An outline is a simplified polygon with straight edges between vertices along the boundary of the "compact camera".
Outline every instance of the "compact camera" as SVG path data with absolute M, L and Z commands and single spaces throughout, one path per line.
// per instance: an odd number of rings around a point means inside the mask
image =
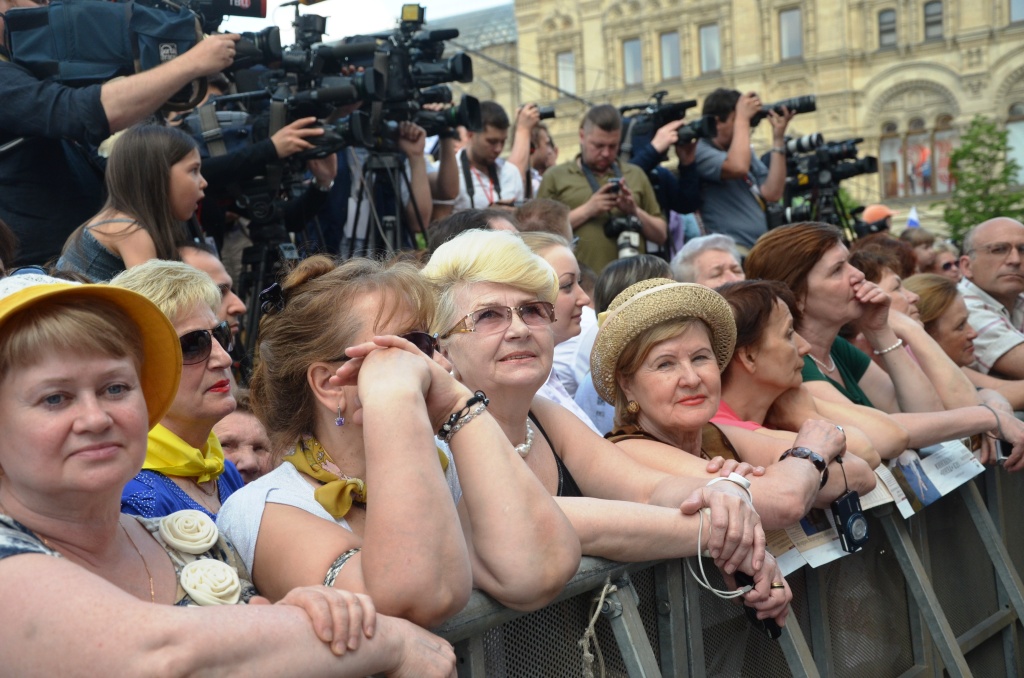
M 852 553 L 857 552 L 868 541 L 869 535 L 868 523 L 862 511 L 858 493 L 854 491 L 849 491 L 831 503 L 831 511 L 843 550 Z

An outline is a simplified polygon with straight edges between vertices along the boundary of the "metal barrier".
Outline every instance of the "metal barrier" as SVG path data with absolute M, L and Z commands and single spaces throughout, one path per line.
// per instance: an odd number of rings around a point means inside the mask
M 1016 621 L 1024 616 L 1024 597 L 1017 569 L 1024 567 L 1024 531 L 1017 527 L 1017 518 L 1024 515 L 1024 477 L 996 469 L 987 472 L 906 521 L 886 505 L 869 517 L 872 539 L 863 550 L 816 569 L 804 568 L 787 577 L 795 597 L 783 638 L 773 642 L 752 627 L 738 604 L 718 599 L 698 587 L 680 560 L 628 565 L 584 557 L 578 572 L 556 601 L 539 611 L 524 615 L 505 608 L 475 591 L 466 609 L 437 630 L 456 645 L 460 678 L 560 678 L 595 675 L 616 677 L 693 676 L 803 676 L 854 677 L 939 676 L 1022 676 L 1022 626 Z M 588 665 L 581 642 L 593 617 L 598 650 Z M 593 608 L 603 590 L 605 594 L 598 615 Z

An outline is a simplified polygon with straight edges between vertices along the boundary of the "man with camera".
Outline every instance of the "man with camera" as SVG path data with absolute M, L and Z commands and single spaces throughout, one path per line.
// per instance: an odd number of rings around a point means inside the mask
M 467 144 L 457 155 L 459 174 L 459 194 L 454 201 L 453 212 L 471 208 L 486 208 L 496 203 L 510 206 L 524 198 L 523 180 L 520 170 L 510 162 L 498 162 L 508 136 L 510 121 L 504 109 L 495 101 L 485 101 L 480 104 L 481 119 L 483 126 L 482 132 L 467 131 Z
M 145 119 L 191 81 L 218 72 L 233 63 L 237 35 L 211 35 L 183 54 L 155 68 L 100 85 L 75 88 L 37 79 L 30 71 L 12 63 L 4 39 L 4 20 L 0 18 L 0 199 L 0 220 L 7 221 L 21 243 L 14 265 L 42 264 L 59 254 L 67 235 L 102 207 L 104 191 L 102 164 L 94 150 L 110 135 Z M 38 6 L 30 0 L 0 0 L 0 17 L 13 10 Z
M 537 197 L 554 199 L 571 207 L 570 222 L 579 240 L 576 255 L 580 262 L 599 272 L 610 262 L 622 256 L 646 251 L 645 239 L 658 244 L 665 243 L 667 229 L 650 182 L 643 170 L 633 164 L 619 165 L 617 160 L 621 138 L 621 118 L 617 109 L 610 105 L 600 105 L 589 109 L 580 126 L 581 153 L 573 160 L 550 169 L 545 174 Z
M 706 232 L 723 233 L 732 237 L 744 254 L 767 229 L 765 212 L 768 204 L 782 199 L 786 177 L 785 131 L 794 112 L 784 108 L 782 115 L 771 109 L 766 113 L 774 132 L 770 166 L 766 167 L 755 155 L 750 143 L 752 120 L 764 113 L 762 103 L 755 92 L 746 93 L 718 88 L 704 100 L 703 115 L 714 115 L 717 121 L 717 134 L 712 140 L 700 139 L 697 146 L 696 165 L 701 183 L 701 216 Z

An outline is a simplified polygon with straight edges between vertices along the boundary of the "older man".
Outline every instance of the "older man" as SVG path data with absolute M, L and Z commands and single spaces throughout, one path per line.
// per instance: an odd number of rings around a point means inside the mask
M 217 286 L 221 294 L 221 303 L 216 315 L 219 320 L 228 322 L 233 337 L 237 337 L 240 328 L 239 317 L 247 312 L 247 307 L 238 295 L 233 291 L 233 281 L 217 254 L 210 249 L 198 245 L 182 246 L 178 251 L 183 262 L 208 274 Z
M 722 234 L 713 234 L 690 239 L 673 258 L 671 264 L 674 277 L 680 282 L 698 283 L 711 288 L 715 288 L 726 283 L 746 279 L 740 263 L 740 257 L 733 239 L 729 236 Z
M 966 235 L 960 265 L 964 277 L 958 285 L 969 310 L 969 322 L 978 334 L 975 343 L 976 368 L 1012 379 L 1024 379 L 1024 277 L 1024 224 L 1011 218 L 999 217 L 984 222 L 976 226 Z

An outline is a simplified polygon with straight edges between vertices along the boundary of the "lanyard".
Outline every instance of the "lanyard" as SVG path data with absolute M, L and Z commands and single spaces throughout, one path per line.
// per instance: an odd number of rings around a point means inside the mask
M 465 148 L 461 150 L 460 157 L 466 188 L 466 192 L 469 198 L 471 208 L 475 207 L 474 200 L 475 191 L 474 180 L 474 175 L 481 176 L 481 186 L 485 186 L 482 177 L 471 165 Z M 497 193 L 497 197 L 500 202 L 501 198 L 501 187 L 495 165 L 488 165 L 488 173 L 491 185 Z M 493 199 L 493 192 L 484 187 L 488 204 L 484 207 L 488 207 L 495 202 Z

